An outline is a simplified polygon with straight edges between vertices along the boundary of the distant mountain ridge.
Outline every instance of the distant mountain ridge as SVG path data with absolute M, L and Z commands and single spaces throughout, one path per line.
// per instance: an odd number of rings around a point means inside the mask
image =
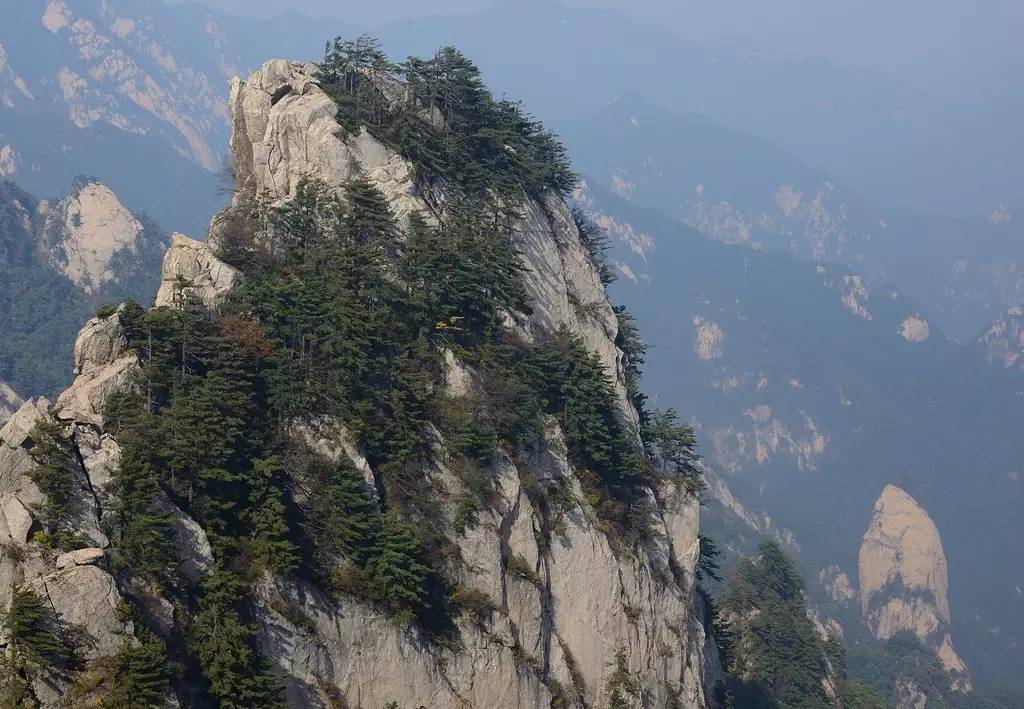
M 892 288 L 870 289 L 856 271 L 828 262 L 802 263 L 789 254 L 718 243 L 688 227 L 592 184 L 577 197 L 615 241 L 611 256 L 621 274 L 611 291 L 635 314 L 650 343 L 644 377 L 654 405 L 691 412 L 709 468 L 710 503 L 705 532 L 746 553 L 758 538 L 775 537 L 797 551 L 812 585 L 812 597 L 825 616 L 841 620 L 849 641 L 868 635 L 858 610 L 826 589 L 840 575 L 856 580 L 858 551 L 876 499 L 887 484 L 897 484 L 914 496 L 939 527 L 949 564 L 951 626 L 957 649 L 979 687 L 1010 673 L 1024 629 L 1024 605 L 1016 589 L 1020 580 L 1001 560 L 1014 557 L 1022 533 L 1015 510 L 1024 503 L 1018 468 L 1024 448 L 1015 432 L 1024 408 L 1018 372 L 989 367 L 973 343 L 957 344 L 923 314 L 922 304 Z M 980 550 L 975 543 L 978 523 L 986 529 L 987 546 Z M 998 626 L 998 640 L 988 632 Z
M 700 115 L 674 115 L 634 94 L 618 99 L 568 132 L 570 146 L 580 157 L 581 169 L 621 196 L 689 224 L 710 238 L 759 250 L 783 250 L 805 261 L 832 261 L 856 270 L 870 288 L 898 287 L 919 301 L 927 314 L 960 341 L 968 341 L 1005 310 L 1024 301 L 1024 240 L 1017 238 L 1022 228 L 1007 208 L 973 220 L 944 218 L 878 206 L 828 175 L 805 166 L 768 141 L 742 131 L 728 129 Z
M 321 24 L 296 15 L 273 23 L 231 18 L 192 2 L 172 8 L 157 0 L 33 0 L 6 7 L 0 41 L 0 174 L 39 195 L 65 192 L 77 174 L 95 175 L 109 184 L 134 211 L 146 211 L 167 229 L 200 233 L 226 198 L 218 192 L 218 174 L 223 164 L 228 133 L 227 80 L 256 66 L 269 48 L 313 54 L 319 50 L 323 32 Z
M 81 177 L 70 194 L 59 200 L 39 200 L 10 183 L 0 183 L 0 382 L 6 382 L 22 396 L 50 394 L 68 381 L 74 333 L 64 331 L 69 322 L 76 322 L 101 305 L 130 298 L 148 300 L 158 280 L 158 269 L 168 238 L 152 221 L 132 214 L 105 184 Z

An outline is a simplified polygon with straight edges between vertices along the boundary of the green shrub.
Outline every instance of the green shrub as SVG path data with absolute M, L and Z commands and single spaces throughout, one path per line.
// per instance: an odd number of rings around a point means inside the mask
M 498 610 L 488 594 L 472 587 L 458 586 L 449 596 L 449 602 L 479 623 L 483 623 L 490 619 L 492 613 Z
M 117 305 L 105 304 L 97 307 L 95 312 L 95 316 L 100 319 L 104 319 L 108 318 L 117 312 Z

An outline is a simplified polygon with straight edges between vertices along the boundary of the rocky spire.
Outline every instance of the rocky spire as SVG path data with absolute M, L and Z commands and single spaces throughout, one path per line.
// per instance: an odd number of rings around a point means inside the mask
M 948 594 L 948 568 L 938 529 L 925 510 L 906 491 L 888 484 L 875 504 L 873 516 L 864 537 L 859 556 L 860 598 L 863 615 L 875 637 L 879 639 L 887 639 L 902 631 L 910 631 L 936 652 L 946 669 L 955 674 L 965 688 L 970 686 L 966 676 L 966 667 L 953 648 L 950 630 L 951 618 Z

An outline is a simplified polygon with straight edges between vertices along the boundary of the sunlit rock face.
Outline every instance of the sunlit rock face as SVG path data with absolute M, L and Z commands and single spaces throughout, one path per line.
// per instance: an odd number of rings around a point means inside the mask
M 625 555 L 609 537 L 586 498 L 559 421 L 548 416 L 540 442 L 520 460 L 500 450 L 489 464 L 495 487 L 494 504 L 477 514 L 476 524 L 453 537 L 453 553 L 465 560 L 453 581 L 486 597 L 494 609 L 485 624 L 467 617 L 457 619 L 459 642 L 449 645 L 429 642 L 413 627 L 400 626 L 374 605 L 323 590 L 310 582 L 267 574 L 254 581 L 253 602 L 260 649 L 281 675 L 290 707 L 329 707 L 341 695 L 351 706 L 512 707 L 546 709 L 554 704 L 579 709 L 604 705 L 617 656 L 622 653 L 645 701 L 660 707 L 677 698 L 683 707 L 707 708 L 705 673 L 713 672 L 716 649 L 705 629 L 706 608 L 696 593 L 696 566 L 700 551 L 698 499 L 674 480 L 645 491 L 655 529 L 652 542 Z M 110 655 L 110 638 L 128 629 L 112 613 L 127 590 L 106 565 L 117 551 L 100 524 L 118 509 L 112 484 L 122 453 L 102 414 L 113 392 L 139 386 L 140 358 L 128 340 L 126 308 L 102 310 L 82 327 L 74 346 L 72 385 L 51 402 L 39 398 L 23 405 L 0 434 L 0 529 L 18 550 L 0 563 L 0 589 L 26 585 L 56 595 L 55 612 L 93 636 L 94 660 Z M 233 206 L 213 220 L 210 245 L 176 234 L 165 254 L 156 306 L 175 306 L 185 290 L 213 311 L 242 283 L 241 273 L 217 257 L 216 247 L 237 216 L 254 204 L 280 204 L 292 198 L 299 178 L 312 175 L 339 191 L 357 167 L 385 194 L 402 227 L 414 211 L 430 216 L 430 205 L 414 183 L 412 165 L 364 131 L 347 134 L 335 120 L 336 108 L 317 83 L 315 66 L 277 60 L 231 88 L 233 143 L 238 188 Z M 617 321 L 592 259 L 561 196 L 551 193 L 524 200 L 514 234 L 528 272 L 526 283 L 532 301 L 530 313 L 509 313 L 507 326 L 525 340 L 536 340 L 564 328 L 576 334 L 603 361 L 628 421 L 639 419 L 626 393 Z M 58 427 L 75 453 L 68 472 L 79 482 L 72 499 L 82 546 L 56 555 L 32 538 L 42 494 L 31 480 L 32 429 L 41 420 Z M 190 580 L 200 582 L 214 564 L 207 531 L 164 495 L 155 505 L 171 519 L 174 550 Z M 330 459 L 349 458 L 370 482 L 376 475 L 341 421 L 298 421 L 293 428 Z M 566 489 L 575 501 L 557 534 L 545 535 L 542 504 L 530 484 Z M 454 395 L 473 395 L 483 376 L 450 352 L 444 359 L 443 385 Z M 440 456 L 424 455 L 421 473 L 441 492 L 463 484 Z M 147 605 L 154 626 L 173 634 L 176 620 L 158 593 Z M 457 503 L 449 494 L 438 494 L 438 517 L 454 527 Z M 42 698 L 44 706 L 56 707 L 69 688 L 60 683 Z M 99 260 L 74 270 L 91 278 L 103 272 Z M 56 31 L 66 31 L 64 14 L 50 17 Z M 0 613 L 10 600 L 0 594 Z
M 89 181 L 83 184 L 65 198 L 55 203 L 41 202 L 39 210 L 43 218 L 43 241 L 48 246 L 52 265 L 88 294 L 95 293 L 104 285 L 116 280 L 115 260 L 119 254 L 138 254 L 138 241 L 144 230 L 142 223 L 123 205 L 111 189 L 102 183 Z
M 498 609 L 487 631 L 459 623 L 464 642 L 457 652 L 429 647 L 389 623 L 378 611 L 357 602 L 333 600 L 312 588 L 273 578 L 259 588 L 262 635 L 268 654 L 287 678 L 289 702 L 303 706 L 325 706 L 324 687 L 336 687 L 360 706 L 383 706 L 393 701 L 401 706 L 550 707 L 554 685 L 562 688 L 570 707 L 601 706 L 617 650 L 624 650 L 646 696 L 658 707 L 675 691 L 685 707 L 706 707 L 703 673 L 707 639 L 695 605 L 695 567 L 699 551 L 697 499 L 679 489 L 657 490 L 660 513 L 658 547 L 628 559 L 620 557 L 588 512 L 568 515 L 565 531 L 546 545 L 538 543 L 541 514 L 526 493 L 515 461 L 500 455 L 492 471 L 499 488 L 498 503 L 470 530 L 456 538 L 462 558 L 473 560 L 460 583 L 485 593 Z M 245 80 L 234 80 L 231 91 L 232 147 L 236 177 L 235 211 L 255 202 L 281 203 L 293 198 L 299 181 L 310 176 L 338 189 L 358 172 L 368 177 L 386 198 L 402 226 L 414 211 L 433 219 L 431 207 L 415 183 L 411 164 L 364 130 L 348 133 L 335 121 L 336 106 L 319 85 L 314 65 L 273 59 Z M 565 328 L 578 335 L 606 366 L 628 419 L 635 423 L 638 415 L 627 399 L 619 349 L 615 345 L 617 322 L 593 262 L 582 243 L 568 207 L 557 194 L 524 201 L 514 233 L 526 267 L 532 314 L 511 316 L 508 324 L 529 340 Z M 552 419 L 533 465 L 538 478 L 566 485 L 582 497 L 579 482 L 568 459 L 561 427 Z M 453 392 L 474 388 L 480 376 L 451 356 L 446 358 L 446 384 Z M 365 463 L 337 429 L 338 440 L 330 440 L 332 426 L 319 426 L 315 434 L 317 446 Z M 297 627 L 273 609 L 274 598 L 297 604 L 310 619 L 314 629 Z M 444 486 L 459 485 L 451 472 L 435 461 L 424 473 Z M 529 579 L 506 568 L 512 557 L 533 570 Z M 223 215 L 214 221 L 215 232 L 230 221 Z M 443 195 L 430 195 L 434 203 L 444 203 Z
M 954 650 L 949 628 L 951 620 L 948 592 L 948 568 L 938 529 L 925 510 L 908 493 L 893 485 L 887 485 L 876 503 L 870 524 L 864 536 L 859 556 L 860 598 L 863 615 L 876 639 L 887 639 L 902 631 L 911 631 L 936 652 L 943 664 L 950 672 L 963 677 L 962 682 L 968 687 L 965 665 Z

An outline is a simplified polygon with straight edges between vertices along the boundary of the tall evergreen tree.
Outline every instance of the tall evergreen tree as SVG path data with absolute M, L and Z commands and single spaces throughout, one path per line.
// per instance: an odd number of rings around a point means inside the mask
M 34 468 L 29 472 L 29 476 L 46 498 L 41 511 L 41 516 L 47 532 L 59 547 L 76 484 L 76 474 L 71 443 L 60 424 L 51 420 L 41 420 L 34 428 L 31 439 L 34 443 L 30 453 L 35 464 Z
M 147 709 L 163 706 L 167 694 L 172 673 L 163 643 L 146 630 L 141 638 L 128 636 L 123 639 L 116 653 L 105 662 L 104 672 L 108 678 L 103 689 L 101 705 L 104 709 Z
M 373 581 L 378 596 L 392 608 L 399 612 L 400 617 L 410 620 L 429 605 L 427 585 L 429 569 L 418 560 L 422 557 L 422 552 L 414 534 L 406 524 L 392 517 L 387 517 L 380 533 L 378 552 L 371 562 Z
M 282 689 L 279 679 L 270 671 L 255 645 L 256 630 L 244 617 L 244 583 L 234 574 L 223 566 L 218 564 L 204 582 L 204 593 L 191 628 L 190 640 L 210 687 L 210 692 L 223 709 L 275 708 L 284 706 L 280 696 Z
M 828 673 L 825 648 L 807 614 L 803 582 L 795 566 L 775 541 L 760 544 L 756 558 L 742 560 L 732 579 L 720 607 L 728 615 L 735 640 L 735 674 L 743 681 L 732 688 L 739 705 L 768 706 L 773 702 L 784 708 L 828 707 L 831 703 L 825 692 L 823 683 Z
M 68 664 L 73 658 L 73 649 L 69 644 L 52 612 L 33 590 L 23 588 L 14 590 L 11 602 L 4 625 L 13 654 L 15 666 L 21 669 L 31 667 L 37 670 L 55 670 Z

